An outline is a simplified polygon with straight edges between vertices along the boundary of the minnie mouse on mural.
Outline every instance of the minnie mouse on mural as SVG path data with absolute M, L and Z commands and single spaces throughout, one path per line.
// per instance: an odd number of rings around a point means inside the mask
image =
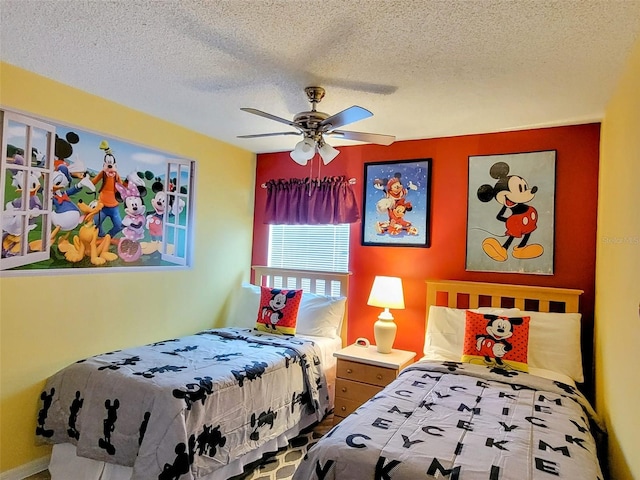
M 124 203 L 125 216 L 122 222 L 124 239 L 121 239 L 118 244 L 118 253 L 121 259 L 127 262 L 132 262 L 138 260 L 142 254 L 140 242 L 144 237 L 145 233 L 146 218 L 144 214 L 146 210 L 142 197 L 146 194 L 146 187 L 134 185 L 125 186 L 116 182 L 115 187 L 117 191 L 116 195 L 116 199 Z

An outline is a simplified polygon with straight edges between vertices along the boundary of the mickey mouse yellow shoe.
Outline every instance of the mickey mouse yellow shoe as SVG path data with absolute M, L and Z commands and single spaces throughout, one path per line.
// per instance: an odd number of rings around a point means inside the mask
M 514 247 L 513 252 L 513 257 L 520 259 L 529 259 L 536 258 L 540 256 L 544 253 L 544 249 L 541 245 L 537 244 L 533 244 L 522 247 Z
M 494 238 L 489 237 L 485 239 L 482 243 L 482 248 L 485 253 L 491 258 L 496 261 L 503 262 L 507 260 L 507 250 Z

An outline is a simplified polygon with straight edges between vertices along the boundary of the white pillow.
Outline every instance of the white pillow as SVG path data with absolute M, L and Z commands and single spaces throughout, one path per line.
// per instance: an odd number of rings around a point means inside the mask
M 254 328 L 260 304 L 261 294 L 261 290 L 259 286 L 243 282 L 240 288 L 235 290 L 232 299 L 228 324 L 230 326 L 244 328 Z
M 334 297 L 310 293 L 303 293 L 298 313 L 296 328 L 296 333 L 332 338 L 338 338 L 340 335 L 340 329 L 345 310 L 346 297 Z
M 581 313 L 555 313 L 522 311 L 522 316 L 530 316 L 528 360 L 530 366 L 558 372 L 568 376 L 580 383 L 584 382 L 583 368 L 582 363 L 580 334 L 581 330 Z
M 321 336 L 331 338 L 339 338 L 341 325 L 345 310 L 346 297 L 334 297 L 304 292 L 302 296 L 296 324 L 296 332 L 305 335 Z M 261 297 L 261 290 L 259 286 L 243 282 L 240 288 L 233 293 L 228 325 L 243 328 L 254 328 Z
M 423 351 L 426 358 L 438 361 L 461 361 L 465 332 L 466 310 L 439 306 L 431 306 L 430 308 Z M 481 307 L 472 311 L 505 315 L 518 315 L 519 309 L 513 309 Z
M 519 315 L 530 317 L 528 354 L 528 366 L 554 371 L 570 377 L 577 382 L 584 382 L 580 339 L 581 313 L 556 313 L 521 311 L 518 309 L 480 308 L 471 310 L 510 316 Z M 425 335 L 424 358 L 440 361 L 460 361 L 464 342 L 466 310 L 437 306 L 431 306 Z

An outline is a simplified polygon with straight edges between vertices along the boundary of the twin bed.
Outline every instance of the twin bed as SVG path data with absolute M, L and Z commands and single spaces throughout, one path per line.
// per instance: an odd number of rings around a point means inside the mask
M 342 347 L 346 331 L 345 302 L 348 289 L 348 274 L 297 271 L 254 266 L 254 285 L 244 284 L 235 294 L 229 322 L 233 327 L 202 331 L 194 335 L 100 355 L 78 361 L 49 378 L 41 396 L 36 435 L 38 442 L 54 444 L 49 470 L 53 480 L 103 480 L 176 479 L 223 480 L 242 473 L 245 465 L 260 459 L 264 453 L 278 450 L 303 429 L 321 420 L 333 407 L 335 364 L 333 353 Z M 261 298 L 260 286 L 303 290 L 298 316 L 298 331 L 294 337 L 254 331 Z
M 396 380 L 332 429 L 313 447 L 297 469 L 293 480 L 337 479 L 342 480 L 381 479 L 406 480 L 435 479 L 539 480 L 557 478 L 588 480 L 603 480 L 596 453 L 596 438 L 602 431 L 596 415 L 587 401 L 578 390 L 575 382 L 583 381 L 580 353 L 580 316 L 578 310 L 579 290 L 447 281 L 427 282 L 428 321 L 423 358 L 402 371 Z M 516 369 L 505 362 L 474 355 L 461 362 L 469 335 L 466 319 L 475 318 L 476 312 L 489 323 L 509 319 L 521 329 L 520 318 L 528 318 L 528 374 Z M 481 350 L 485 337 L 471 336 L 471 349 Z
M 42 394 L 37 436 L 42 442 L 55 443 L 50 468 L 53 480 L 227 479 L 242 472 L 244 466 L 281 447 L 303 429 L 322 419 L 332 409 L 336 365 L 332 354 L 346 344 L 346 310 L 348 275 L 254 267 L 256 285 L 305 290 L 298 315 L 298 330 L 293 338 L 252 332 L 258 307 L 255 297 L 260 287 L 244 285 L 230 315 L 234 328 L 208 330 L 192 336 L 92 357 L 70 366 L 50 378 Z M 427 281 L 428 320 L 423 358 L 401 372 L 397 379 L 325 435 L 302 461 L 293 479 L 454 479 L 526 480 L 558 478 L 603 479 L 596 456 L 596 437 L 601 428 L 591 407 L 575 386 L 581 380 L 579 290 L 461 282 Z M 529 374 L 479 358 L 461 363 L 466 311 L 472 310 L 491 317 L 529 317 Z

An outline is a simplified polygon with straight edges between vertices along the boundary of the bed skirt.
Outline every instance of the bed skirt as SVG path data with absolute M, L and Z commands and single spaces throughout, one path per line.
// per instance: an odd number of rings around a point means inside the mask
M 52 480 L 131 480 L 132 468 L 76 456 L 76 446 L 70 443 L 54 444 L 49 469 Z M 264 454 L 278 451 L 281 448 L 286 447 L 291 439 L 299 435 L 301 431 L 310 426 L 316 421 L 315 416 L 311 415 L 304 418 L 300 423 L 279 436 L 269 441 L 261 447 L 250 452 L 233 462 L 215 471 L 200 480 L 226 480 L 236 475 L 243 473 L 244 466 L 260 459 Z

